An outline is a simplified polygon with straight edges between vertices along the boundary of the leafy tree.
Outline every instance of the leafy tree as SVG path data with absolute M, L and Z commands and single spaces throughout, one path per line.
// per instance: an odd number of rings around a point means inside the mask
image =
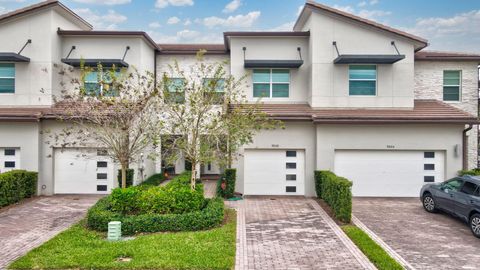
M 154 110 L 159 107 L 155 105 L 159 102 L 158 87 L 151 72 L 140 72 L 134 68 L 129 69 L 105 68 L 100 64 L 95 69 L 81 66 L 80 73 L 76 70 L 62 66 L 57 66 L 62 77 L 62 88 L 61 95 L 57 97 L 53 112 L 56 118 L 71 124 L 59 133 L 51 135 L 55 142 L 63 147 L 73 147 L 89 146 L 102 147 L 111 158 L 121 166 L 121 187 L 126 188 L 126 172 L 130 163 L 137 161 L 143 152 L 149 147 L 156 136 L 154 132 L 158 130 L 161 122 Z M 91 79 L 96 76 L 96 80 Z
M 191 186 L 194 190 L 198 171 L 197 166 L 204 163 L 215 162 L 221 165 L 231 167 L 234 153 L 244 144 L 251 142 L 255 133 L 264 128 L 274 128 L 280 126 L 280 122 L 270 119 L 260 108 L 260 101 L 250 103 L 244 93 L 246 85 L 244 76 L 237 79 L 228 73 L 226 69 L 228 62 L 208 63 L 204 58 L 205 51 L 199 51 L 196 63 L 186 67 L 181 67 L 177 61 L 170 65 L 168 71 L 163 74 L 162 84 L 163 88 L 163 98 L 160 104 L 161 117 L 164 124 L 160 133 L 169 136 L 164 137 L 162 147 L 163 158 L 172 164 L 182 155 L 192 166 Z

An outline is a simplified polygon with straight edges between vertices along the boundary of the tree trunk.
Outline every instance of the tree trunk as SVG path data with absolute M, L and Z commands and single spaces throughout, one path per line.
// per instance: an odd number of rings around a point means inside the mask
M 197 163 L 196 161 L 192 161 L 191 179 L 191 189 L 194 190 L 195 190 L 196 186 L 196 167 Z
M 232 153 L 230 145 L 230 140 L 231 139 L 227 138 L 227 168 L 231 168 L 232 166 Z
M 122 188 L 126 188 L 126 178 L 127 166 L 122 163 L 121 166 L 121 186 Z

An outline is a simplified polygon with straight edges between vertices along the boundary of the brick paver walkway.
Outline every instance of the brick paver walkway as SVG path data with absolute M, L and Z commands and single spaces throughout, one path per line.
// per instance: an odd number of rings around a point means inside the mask
M 61 196 L 39 197 L 25 203 L 4 210 L 0 210 L 0 241 L 1 245 L 0 252 L 0 269 L 5 269 L 10 262 L 25 254 L 30 250 L 40 245 L 82 218 L 85 214 L 87 209 L 97 201 L 101 197 L 97 196 L 85 196 Z
M 480 269 L 480 240 L 473 236 L 468 225 L 455 218 L 443 213 L 432 214 L 426 212 L 418 198 L 354 198 L 353 212 L 356 217 L 362 223 L 408 263 L 407 269 Z
M 313 200 L 304 198 L 278 197 L 273 200 L 266 198 L 257 198 L 253 197 L 238 202 L 226 202 L 230 206 L 236 208 L 238 212 L 237 231 L 237 254 L 236 269 L 375 269 L 374 267 L 325 212 Z

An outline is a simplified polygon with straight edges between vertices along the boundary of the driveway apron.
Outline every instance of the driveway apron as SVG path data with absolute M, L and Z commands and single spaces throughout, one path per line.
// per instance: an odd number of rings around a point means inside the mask
M 79 195 L 66 196 L 37 197 L 32 200 L 4 210 L 0 210 L 0 242 L 2 246 L 0 249 L 0 269 L 4 269 L 14 260 L 53 237 L 60 232 L 68 228 L 74 223 L 79 221 L 85 214 L 87 209 L 95 203 L 101 196 Z

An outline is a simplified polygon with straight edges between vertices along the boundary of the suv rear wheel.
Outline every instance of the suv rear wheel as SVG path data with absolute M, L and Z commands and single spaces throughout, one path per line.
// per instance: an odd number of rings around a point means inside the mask
M 423 196 L 423 201 L 422 199 L 424 209 L 428 212 L 432 213 L 436 212 L 436 204 L 434 199 L 431 194 L 428 193 Z
M 469 224 L 473 234 L 477 237 L 480 238 L 480 214 L 473 214 L 470 219 L 470 220 Z

